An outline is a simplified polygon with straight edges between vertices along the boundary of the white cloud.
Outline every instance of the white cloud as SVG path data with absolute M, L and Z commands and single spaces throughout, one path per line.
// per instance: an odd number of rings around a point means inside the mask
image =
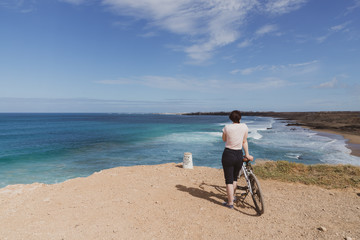
M 353 5 L 347 8 L 347 10 L 345 14 L 346 15 L 350 13 L 355 10 L 355 9 L 360 8 L 360 0 L 355 0 Z
M 278 29 L 278 26 L 274 24 L 267 24 L 258 29 L 254 34 L 254 37 L 245 39 L 237 45 L 240 48 L 244 48 L 249 46 L 259 38 L 263 37 L 265 35 L 272 33 L 274 33 L 275 36 L 280 36 L 283 34 L 279 32 L 275 33 Z
M 284 14 L 298 9 L 305 4 L 308 0 L 265 0 L 261 3 L 257 0 L 169 0 L 100 0 L 101 5 L 115 13 L 122 16 L 129 16 L 137 20 L 141 19 L 146 20 L 147 29 L 151 28 L 147 34 L 139 35 L 146 37 L 154 36 L 159 29 L 187 37 L 188 38 L 184 38 L 190 42 L 186 45 L 181 47 L 181 51 L 185 52 L 191 60 L 190 62 L 196 64 L 205 62 L 211 58 L 217 49 L 235 42 L 241 37 L 241 28 L 248 23 L 244 20 L 251 12 L 255 11 L 265 14 Z M 277 25 L 267 25 L 255 32 L 258 37 L 277 30 Z M 89 1 L 83 0 L 58 0 L 74 4 L 86 3 Z M 237 46 L 241 47 L 248 47 L 251 43 L 251 39 L 244 41 Z M 124 23 L 115 23 L 115 24 L 123 27 Z M 177 45 L 175 50 L 180 49 Z M 169 42 L 168 46 L 172 46 Z
M 333 88 L 337 86 L 338 82 L 337 78 L 335 77 L 330 81 L 326 82 L 319 84 L 321 85 L 314 86 L 314 88 L 323 88 L 321 89 Z
M 153 88 L 163 89 L 184 90 L 198 90 L 202 88 L 206 87 L 207 84 L 214 84 L 214 82 L 206 81 L 204 82 L 198 79 L 195 79 L 183 77 L 176 77 L 160 76 L 156 76 L 148 75 L 150 76 L 145 76 L 129 78 L 123 78 L 116 80 L 107 80 L 95 81 L 95 83 L 103 84 L 108 85 L 141 85 Z
M 342 24 L 337 25 L 330 28 L 330 31 L 335 32 L 341 31 L 341 30 L 345 29 L 346 26 L 350 24 L 350 21 L 349 21 L 347 22 L 346 22 Z
M 283 80 L 279 78 L 273 77 L 268 77 L 259 81 L 245 82 L 241 82 L 234 84 L 231 85 L 231 88 L 234 89 L 245 89 L 251 91 L 253 91 L 263 89 L 268 89 L 279 88 L 288 85 L 287 81 Z
M 314 60 L 312 61 L 299 63 L 283 65 L 258 65 L 258 66 L 241 69 L 236 69 L 231 71 L 230 73 L 232 74 L 236 74 L 240 72 L 243 75 L 248 75 L 256 73 L 262 71 L 268 74 L 268 73 L 281 72 L 279 71 L 286 72 L 291 72 L 291 74 L 303 74 L 316 71 L 317 69 L 318 64 L 318 60 Z
M 77 5 L 81 4 L 86 2 L 86 0 L 60 0 L 60 1 L 69 3 Z
M 318 60 L 314 60 L 312 61 L 306 62 L 293 64 L 289 64 L 290 67 L 302 67 L 312 65 L 318 63 Z
M 191 43 L 187 46 L 183 46 L 182 50 L 192 59 L 192 63 L 202 63 L 208 60 L 212 57 L 215 50 L 229 44 L 233 43 L 241 37 L 241 27 L 246 23 L 244 20 L 249 13 L 260 8 L 265 13 L 272 13 L 283 14 L 299 8 L 307 1 L 303 0 L 276 0 L 278 1 L 269 0 L 261 6 L 257 0 L 230 0 L 226 1 L 220 0 L 138 0 L 101 0 L 102 4 L 118 14 L 130 16 L 139 19 L 145 19 L 148 23 L 148 27 L 159 28 L 177 34 L 187 36 L 191 36 Z M 257 34 L 265 34 L 275 30 L 276 25 L 268 25 Z M 249 42 L 243 42 L 240 47 L 248 46 Z M 69 1 L 78 1 L 76 0 L 66 0 Z
M 241 70 L 241 74 L 244 75 L 249 75 L 257 71 L 260 71 L 264 69 L 266 67 L 264 66 L 260 65 L 255 67 L 249 68 L 248 68 Z
M 330 27 L 327 33 L 327 34 L 324 35 L 317 38 L 315 39 L 320 43 L 322 43 L 323 42 L 332 35 L 337 32 L 343 31 L 347 31 L 346 27 L 352 22 L 348 21 L 342 24 L 337 25 Z
M 12 112 L 16 113 L 21 112 L 56 112 L 54 113 L 61 112 L 75 113 L 84 112 L 103 112 L 107 113 L 114 112 L 114 113 L 123 112 L 136 113 L 134 112 L 145 113 L 150 111 L 153 112 L 182 112 L 202 109 L 207 106 L 213 106 L 214 102 L 219 102 L 219 99 L 186 99 L 188 98 L 180 99 L 158 99 L 136 100 L 108 99 L 98 99 L 76 98 L 4 98 L 0 97 L 0 112 Z
M 230 73 L 234 75 L 235 74 L 236 74 L 242 70 L 240 69 L 235 69 L 230 72 Z
M 36 3 L 35 0 L 26 0 L 28 1 L 22 0 L 0 0 L 0 7 L 3 7 L 16 10 L 22 13 L 28 13 L 32 12 L 36 10 L 36 6 L 35 8 Z
M 20 7 L 24 4 L 24 0 L 4 0 L 0 1 L 0 6 L 12 8 L 16 7 Z
M 252 43 L 253 42 L 249 39 L 245 39 L 245 40 L 238 44 L 239 49 L 240 48 L 244 48 L 250 46 Z
M 257 36 L 262 36 L 269 33 L 276 31 L 279 28 L 275 25 L 270 24 L 266 25 L 257 30 L 255 33 Z
M 95 83 L 109 85 L 127 85 L 144 86 L 157 89 L 176 90 L 182 90 L 202 92 L 218 92 L 225 89 L 224 86 L 226 86 L 232 89 L 247 89 L 252 90 L 268 88 L 276 88 L 281 87 L 287 84 L 287 82 L 279 78 L 273 77 L 262 78 L 261 80 L 254 80 L 248 81 L 238 80 L 220 79 L 222 80 L 214 79 L 203 79 L 187 77 L 179 77 L 157 76 L 141 76 L 127 79 L 95 81 Z
M 264 10 L 273 14 L 283 14 L 288 13 L 292 11 L 296 10 L 302 7 L 307 1 L 308 0 L 275 0 L 271 1 L 267 1 L 269 2 L 265 4 L 265 6 Z

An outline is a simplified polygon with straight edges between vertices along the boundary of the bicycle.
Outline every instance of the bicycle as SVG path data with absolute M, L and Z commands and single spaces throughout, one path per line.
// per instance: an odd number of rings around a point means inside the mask
M 260 215 L 264 213 L 264 203 L 263 196 L 260 185 L 254 173 L 253 173 L 250 161 L 244 157 L 244 162 L 239 174 L 239 178 L 243 175 L 244 175 L 247 185 L 246 187 L 237 186 L 237 189 L 244 190 L 246 192 L 241 194 L 241 199 L 243 202 L 249 193 L 250 193 L 252 197 L 255 207 L 255 209 L 258 215 Z

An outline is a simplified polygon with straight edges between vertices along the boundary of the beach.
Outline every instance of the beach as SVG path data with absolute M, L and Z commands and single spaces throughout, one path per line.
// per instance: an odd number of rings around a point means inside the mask
M 222 203 L 226 196 L 222 169 L 195 166 L 194 169 L 183 169 L 181 164 L 169 163 L 158 165 L 120 167 L 103 170 L 85 178 L 76 178 L 57 184 L 49 185 L 37 183 L 26 185 L 11 185 L 0 189 L 0 239 L 174 239 L 228 239 L 237 238 L 260 239 L 346 239 L 360 239 L 360 189 L 326 189 L 314 186 L 259 179 L 265 199 L 265 214 L 257 216 L 250 196 L 247 197 L 244 203 L 238 202 L 233 210 L 223 207 Z

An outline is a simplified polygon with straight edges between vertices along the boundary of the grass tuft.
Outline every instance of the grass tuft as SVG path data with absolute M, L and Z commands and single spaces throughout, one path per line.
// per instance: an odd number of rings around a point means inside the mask
M 263 162 L 259 162 L 253 166 L 254 173 L 259 177 L 263 179 L 271 179 L 289 182 L 297 182 L 309 185 L 317 185 L 328 189 L 339 188 L 346 188 L 351 187 L 356 188 L 360 188 L 360 167 L 349 165 L 329 165 L 325 164 L 307 165 L 292 162 L 282 161 L 267 161 Z

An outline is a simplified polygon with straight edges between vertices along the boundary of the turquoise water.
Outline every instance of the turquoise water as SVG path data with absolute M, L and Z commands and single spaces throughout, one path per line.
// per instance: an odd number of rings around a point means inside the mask
M 227 116 L 195 116 L 140 114 L 0 114 L 0 188 L 10 184 L 41 182 L 46 183 L 57 183 L 71 178 L 87 176 L 97 171 L 118 166 L 124 166 L 158 164 L 172 162 L 182 162 L 183 152 L 192 152 L 194 166 L 205 166 L 221 168 L 221 156 L 224 145 L 221 138 L 221 131 L 225 124 L 229 123 Z M 350 150 L 345 147 L 345 140 L 341 137 L 335 136 L 323 136 L 309 130 L 296 127 L 288 127 L 285 122 L 271 118 L 251 117 L 244 117 L 241 121 L 247 123 L 250 130 L 249 137 L 249 145 L 251 154 L 258 158 L 293 161 L 307 164 L 320 163 L 348 163 L 360 166 L 360 157 L 350 156 Z

